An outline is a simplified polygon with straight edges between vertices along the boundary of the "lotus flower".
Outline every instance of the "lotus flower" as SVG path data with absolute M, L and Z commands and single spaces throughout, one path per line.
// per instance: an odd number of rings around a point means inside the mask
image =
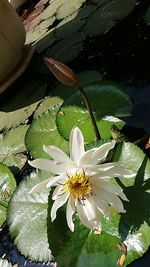
M 109 163 L 105 163 L 105 161 L 109 151 L 114 148 L 115 144 L 114 140 L 104 144 L 99 147 L 85 151 L 84 146 L 84 140 L 81 131 L 77 127 L 72 129 L 70 136 L 70 157 L 57 147 L 53 146 L 44 146 L 43 149 L 47 153 L 53 158 L 52 160 L 44 159 L 37 159 L 29 162 L 31 166 L 53 173 L 55 176 L 40 183 L 31 189 L 30 193 L 37 193 L 46 188 L 54 186 L 56 187 L 53 193 L 52 198 L 54 201 L 51 211 L 51 218 L 53 222 L 56 217 L 57 210 L 66 203 L 66 216 L 68 225 L 72 232 L 74 229 L 73 217 L 74 213 L 78 214 L 79 218 L 83 225 L 91 229 L 100 228 L 100 220 L 101 216 L 107 216 L 111 205 L 119 213 L 124 213 L 125 211 L 121 199 L 127 201 L 127 199 L 121 188 L 119 186 L 110 184 L 110 178 L 119 177 L 129 178 L 135 175 L 129 170 L 120 165 L 116 162 Z

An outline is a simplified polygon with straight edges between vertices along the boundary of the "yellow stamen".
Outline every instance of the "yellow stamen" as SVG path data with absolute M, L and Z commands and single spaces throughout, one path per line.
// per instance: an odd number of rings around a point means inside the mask
M 123 253 L 119 259 L 117 261 L 117 265 L 123 266 L 126 258 L 126 255 Z
M 92 194 L 92 189 L 90 181 L 88 176 L 86 176 L 84 172 L 80 173 L 76 173 L 76 174 L 71 176 L 65 184 L 65 190 L 69 192 L 70 193 L 70 197 L 74 199 L 77 198 L 80 200 L 85 200 L 85 198 Z

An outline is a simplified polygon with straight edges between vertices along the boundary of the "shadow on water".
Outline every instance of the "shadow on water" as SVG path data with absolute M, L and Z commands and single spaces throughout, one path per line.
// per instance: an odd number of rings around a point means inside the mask
M 122 240 L 125 240 L 129 233 L 132 233 L 140 228 L 143 223 L 146 222 L 150 227 L 150 210 L 149 206 L 150 200 L 150 193 L 147 191 L 150 190 L 150 178 L 145 181 L 144 180 L 144 176 L 146 164 L 148 160 L 148 159 L 145 155 L 145 157 L 137 173 L 134 184 L 135 185 L 126 187 L 119 181 L 121 180 L 117 180 L 118 184 L 123 188 L 124 192 L 127 197 L 129 201 L 124 203 L 124 208 L 125 206 L 126 213 L 121 215 L 120 221 L 119 224 L 119 230 Z

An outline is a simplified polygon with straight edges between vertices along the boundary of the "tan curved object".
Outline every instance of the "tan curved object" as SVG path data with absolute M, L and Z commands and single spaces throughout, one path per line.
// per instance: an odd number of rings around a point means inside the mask
M 13 7 L 15 9 L 16 9 L 26 2 L 28 0 L 8 0 Z
M 21 75 L 27 66 L 33 54 L 34 50 L 34 48 L 29 46 L 29 47 L 24 46 L 25 40 L 25 33 L 24 26 L 19 16 L 15 10 L 10 4 L 7 0 L 0 0 L 0 93 L 2 93 L 15 79 Z

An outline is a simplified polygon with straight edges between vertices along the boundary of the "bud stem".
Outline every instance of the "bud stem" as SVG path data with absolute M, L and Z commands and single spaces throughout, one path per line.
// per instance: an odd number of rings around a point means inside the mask
M 90 117 L 92 123 L 96 138 L 97 142 L 99 140 L 101 140 L 101 138 L 96 122 L 92 109 L 92 108 L 89 101 L 87 96 L 85 92 L 82 87 L 78 84 L 78 88 L 83 99 L 87 109 L 89 113 Z

